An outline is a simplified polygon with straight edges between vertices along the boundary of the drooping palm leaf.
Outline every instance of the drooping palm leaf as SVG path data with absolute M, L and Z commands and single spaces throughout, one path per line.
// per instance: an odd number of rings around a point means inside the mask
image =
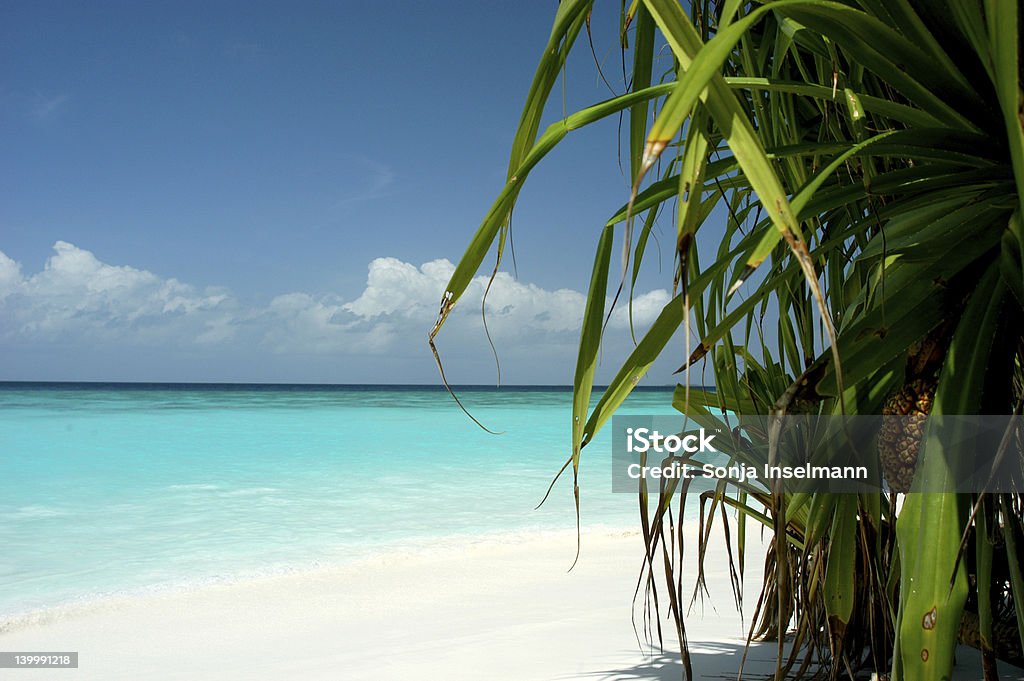
M 1011 413 L 1024 392 L 1024 227 L 1024 147 L 1018 2 L 1009 0 L 936 3 L 919 0 L 831 0 L 717 1 L 637 0 L 622 10 L 619 41 L 631 59 L 629 92 L 564 117 L 537 136 L 553 83 L 591 9 L 589 2 L 562 2 L 515 135 L 506 184 L 471 242 L 448 285 L 430 344 L 492 249 L 500 265 L 513 205 L 528 174 L 570 131 L 619 112 L 628 116 L 629 168 L 634 190 L 595 232 L 597 242 L 577 360 L 568 464 L 576 475 L 588 445 L 679 333 L 687 336 L 675 406 L 700 423 L 719 411 L 748 416 L 794 411 L 828 414 L 875 414 L 906 379 L 918 342 L 947 328 L 954 329 L 938 380 L 936 413 Z M 976 501 L 955 493 L 909 495 L 900 506 L 894 496 L 790 493 L 724 482 L 699 496 L 698 590 L 703 582 L 704 546 L 715 526 L 735 539 L 741 571 L 747 519 L 775 532 L 751 635 L 780 638 L 791 628 L 795 635 L 791 656 L 779 649 L 778 678 L 820 664 L 836 676 L 864 667 L 910 679 L 948 677 L 962 609 L 994 594 L 975 589 L 980 574 L 995 574 L 1002 604 L 1024 632 L 1021 496 L 996 495 Z M 616 273 L 632 297 L 659 214 L 676 216 L 669 280 L 674 296 L 647 329 L 635 329 L 636 344 L 593 408 L 594 373 Z M 643 484 L 638 491 L 646 550 L 642 580 L 654 608 L 668 607 L 689 668 L 681 603 L 681 526 L 689 486 L 668 484 L 653 495 Z M 994 606 L 986 599 L 977 608 L 988 675 L 995 650 Z M 656 86 L 654 70 L 662 51 L 675 58 L 670 81 Z M 922 453 L 922 470 L 942 475 L 940 454 L 933 443 Z M 710 366 L 716 389 L 690 385 L 695 367 Z M 618 230 L 624 234 L 622 268 L 613 267 L 612 247 Z M 981 524 L 967 511 L 978 503 L 985 513 Z M 635 245 L 631 222 L 643 215 Z M 992 552 L 986 538 L 1012 549 Z M 662 158 L 659 176 L 647 172 Z M 768 436 L 754 447 L 773 448 Z

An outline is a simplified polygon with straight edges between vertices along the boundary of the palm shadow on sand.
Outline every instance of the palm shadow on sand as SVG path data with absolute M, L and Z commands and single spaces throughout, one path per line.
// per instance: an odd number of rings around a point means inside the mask
M 695 679 L 713 681 L 736 680 L 745 647 L 743 643 L 716 642 L 701 642 L 691 644 L 691 664 Z M 626 667 L 591 672 L 585 677 L 599 681 L 678 681 L 684 678 L 683 667 L 678 653 L 670 651 L 652 653 L 642 663 Z M 777 646 L 774 642 L 766 643 L 752 643 L 749 647 L 743 669 L 745 681 L 754 681 L 771 678 L 774 671 Z
M 736 681 L 740 663 L 744 650 L 743 643 L 713 642 L 691 643 L 691 662 L 695 681 Z M 679 681 L 684 678 L 683 668 L 678 653 L 669 651 L 652 653 L 641 664 L 592 672 L 585 677 L 597 681 Z M 766 681 L 773 678 L 777 646 L 774 642 L 755 643 L 750 645 L 743 671 L 743 681 Z M 979 678 L 981 667 L 979 652 L 961 645 L 957 650 L 956 679 Z M 1024 681 L 1024 669 L 999 661 L 999 678 L 1005 681 Z M 857 678 L 870 678 L 865 672 Z

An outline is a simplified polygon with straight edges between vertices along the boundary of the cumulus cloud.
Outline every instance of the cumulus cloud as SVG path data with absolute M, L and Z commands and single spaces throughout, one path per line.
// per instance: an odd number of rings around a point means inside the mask
M 418 266 L 391 257 L 376 258 L 369 264 L 366 285 L 359 295 L 348 300 L 338 295 L 315 296 L 304 292 L 285 293 L 262 305 L 243 302 L 226 290 L 198 288 L 142 269 L 104 263 L 89 251 L 59 240 L 41 272 L 25 276 L 20 265 L 0 251 L 0 336 L 85 342 L 91 339 L 116 339 L 121 343 L 227 346 L 239 344 L 279 354 L 383 354 L 418 356 L 425 346 L 425 339 L 454 266 L 449 260 L 434 260 Z M 486 300 L 487 325 L 496 342 L 543 352 L 545 348 L 563 350 L 577 342 L 586 295 L 571 289 L 548 290 L 501 272 L 495 277 Z M 451 349 L 461 344 L 483 345 L 480 304 L 488 282 L 487 276 L 476 277 L 446 324 L 445 342 Z M 667 291 L 657 290 L 638 295 L 633 302 L 633 322 L 640 330 L 655 318 L 670 297 Z M 627 305 L 622 301 L 609 322 L 614 329 L 628 327 Z
M 6 321 L 2 328 L 6 334 L 33 337 L 102 337 L 119 335 L 133 330 L 140 336 L 153 336 L 155 331 L 183 318 L 193 322 L 210 321 L 215 315 L 209 315 L 230 298 L 226 293 L 213 291 L 202 292 L 175 279 L 163 279 L 150 272 L 126 266 L 114 266 L 99 261 L 93 253 L 59 240 L 53 245 L 54 253 L 47 261 L 42 271 L 27 277 L 23 276 L 19 265 L 0 251 L 0 314 Z
M 370 263 L 366 287 L 358 298 L 344 305 L 345 310 L 361 317 L 371 318 L 392 315 L 416 316 L 426 304 L 437 307 L 448 278 L 454 270 L 454 266 L 446 260 L 431 261 L 419 268 L 394 258 L 376 258 Z
M 21 281 L 21 269 L 19 264 L 2 252 L 0 252 L 0 301 L 13 292 Z
M 636 329 L 643 329 L 654 321 L 671 299 L 669 292 L 663 289 L 658 289 L 635 296 L 632 301 L 631 310 L 633 324 Z M 629 327 L 630 308 L 629 303 L 624 302 L 613 311 L 609 324 L 611 328 L 625 329 Z
M 586 300 L 584 293 L 570 289 L 549 290 L 516 280 L 508 272 L 498 272 L 487 292 L 488 276 L 478 276 L 471 283 L 452 317 L 479 318 L 480 302 L 487 290 L 485 311 L 489 330 L 516 335 L 523 333 L 578 333 Z M 393 258 L 378 258 L 370 263 L 366 287 L 358 298 L 341 306 L 345 310 L 363 318 L 403 317 L 429 321 L 435 317 L 447 283 L 455 268 L 451 262 L 443 259 L 429 262 L 419 267 Z M 632 310 L 634 325 L 644 327 L 655 319 L 670 298 L 668 291 L 659 289 L 636 296 L 633 301 Z M 611 328 L 629 328 L 628 303 L 621 299 L 610 320 Z M 612 304 L 609 297 L 605 306 Z

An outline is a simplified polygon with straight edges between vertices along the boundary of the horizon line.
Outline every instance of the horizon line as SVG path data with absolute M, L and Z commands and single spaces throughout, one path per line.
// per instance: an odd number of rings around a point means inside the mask
M 301 381 L 153 381 L 141 380 L 135 381 L 92 379 L 10 379 L 0 378 L 0 385 L 18 383 L 22 384 L 51 385 L 91 384 L 104 385 L 294 385 L 317 386 L 337 386 L 341 387 L 358 386 L 432 387 L 444 389 L 444 383 L 381 383 L 367 382 L 345 383 L 324 383 Z M 519 387 L 542 388 L 572 388 L 570 383 L 504 383 L 500 385 L 489 383 L 453 383 L 451 387 L 472 388 L 510 388 Z M 675 387 L 678 383 L 665 383 L 656 385 L 638 385 L 633 388 L 655 387 L 666 388 Z M 595 384 L 594 388 L 607 388 L 608 384 Z M 711 386 L 691 386 L 695 387 L 713 387 Z
M 334 383 L 298 382 L 236 381 L 147 381 L 99 380 L 95 379 L 83 380 L 48 380 L 0 379 L 0 385 L 6 386 L 15 385 L 58 386 L 83 385 L 106 386 L 267 386 L 290 387 L 380 387 L 430 388 L 445 390 L 444 383 Z M 573 389 L 572 384 L 546 384 L 512 383 L 499 385 L 489 384 L 468 383 L 451 385 L 452 389 L 479 388 L 499 390 L 503 388 L 528 388 Z M 637 385 L 633 389 L 675 388 L 677 384 Z M 609 386 L 594 384 L 594 389 L 603 389 Z M 714 386 L 691 386 L 694 387 L 711 388 Z

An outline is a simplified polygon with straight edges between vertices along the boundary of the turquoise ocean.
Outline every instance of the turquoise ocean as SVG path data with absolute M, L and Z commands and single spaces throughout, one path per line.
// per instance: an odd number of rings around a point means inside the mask
M 173 384 L 0 384 L 0 621 L 19 613 L 95 599 L 301 570 L 355 559 L 383 549 L 510 532 L 575 528 L 571 476 L 563 476 L 541 509 L 535 508 L 569 452 L 571 393 L 567 388 L 460 388 L 457 393 L 476 418 L 500 435 L 490 435 L 472 423 L 444 390 L 438 387 Z M 610 437 L 606 429 L 584 452 L 581 474 L 582 528 L 636 526 L 636 497 L 611 493 Z M 620 413 L 672 414 L 670 388 L 636 390 Z

